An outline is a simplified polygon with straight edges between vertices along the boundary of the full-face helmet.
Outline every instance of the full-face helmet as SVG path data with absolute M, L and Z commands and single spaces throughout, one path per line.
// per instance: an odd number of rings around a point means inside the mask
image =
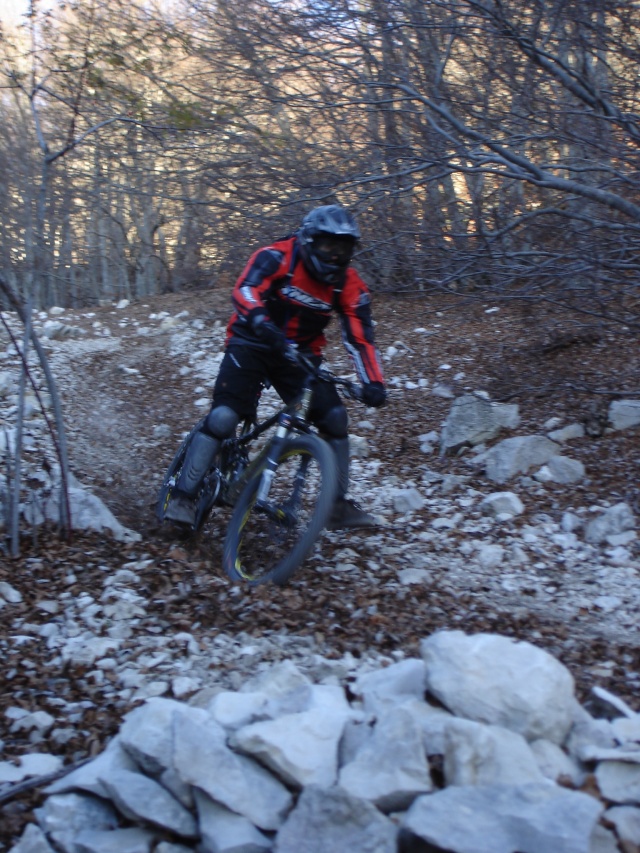
M 297 235 L 303 262 L 310 275 L 317 280 L 330 285 L 340 283 L 352 258 L 356 243 L 360 236 L 360 232 L 354 217 L 340 205 L 325 205 L 311 210 L 304 218 Z

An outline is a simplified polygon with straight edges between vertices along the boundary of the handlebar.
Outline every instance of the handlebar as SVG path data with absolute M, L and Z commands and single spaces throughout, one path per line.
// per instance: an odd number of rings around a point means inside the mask
M 337 376 L 327 368 L 323 366 L 316 366 L 309 357 L 300 352 L 296 344 L 290 341 L 284 354 L 288 360 L 304 369 L 310 374 L 320 381 L 329 382 L 340 387 L 343 394 L 346 398 L 360 402 L 363 402 L 363 397 L 362 386 L 348 379 Z

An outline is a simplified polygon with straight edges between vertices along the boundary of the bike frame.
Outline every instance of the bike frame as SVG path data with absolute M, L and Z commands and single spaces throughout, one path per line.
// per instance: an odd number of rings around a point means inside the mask
M 203 500 L 199 502 L 198 525 L 216 503 L 233 506 L 245 485 L 257 469 L 263 468 L 256 501 L 257 506 L 267 512 L 271 511 L 268 499 L 270 485 L 278 465 L 282 448 L 290 433 L 310 433 L 314 431 L 308 421 L 314 385 L 319 382 L 329 382 L 342 387 L 345 396 L 355 399 L 361 399 L 359 387 L 348 379 L 342 379 L 323 367 L 318 367 L 307 357 L 293 349 L 290 360 L 304 369 L 307 374 L 299 395 L 266 420 L 258 422 L 246 420 L 240 435 L 224 439 L 221 446 L 220 464 L 207 478 Z M 250 462 L 248 458 L 248 447 L 258 438 L 274 426 L 276 431 L 256 456 Z M 238 464 L 242 469 L 237 471 Z
M 300 395 L 269 418 L 254 425 L 237 437 L 225 439 L 222 443 L 222 458 L 233 458 L 246 451 L 249 445 L 275 425 L 275 433 L 255 458 L 249 462 L 239 476 L 228 478 L 221 472 L 223 500 L 228 504 L 233 504 L 245 484 L 257 467 L 263 465 L 266 456 L 266 463 L 256 501 L 265 505 L 270 484 L 275 472 L 282 447 L 288 435 L 293 432 L 308 433 L 312 431 L 307 419 L 312 397 L 315 376 L 311 375 L 307 379 Z

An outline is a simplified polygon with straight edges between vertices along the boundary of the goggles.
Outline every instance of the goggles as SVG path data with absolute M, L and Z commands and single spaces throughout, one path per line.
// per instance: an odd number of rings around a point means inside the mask
M 341 266 L 347 266 L 352 258 L 355 246 L 355 240 L 351 237 L 346 236 L 344 237 L 328 235 L 319 235 L 314 238 L 312 242 L 314 253 L 319 260 L 325 263 Z

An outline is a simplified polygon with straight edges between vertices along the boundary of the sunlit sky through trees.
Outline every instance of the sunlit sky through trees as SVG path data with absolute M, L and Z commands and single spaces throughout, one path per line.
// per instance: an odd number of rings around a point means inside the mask
M 29 4 L 28 0 L 0 0 L 0 21 L 11 24 L 15 24 L 19 22 L 20 16 L 25 14 L 28 10 Z

